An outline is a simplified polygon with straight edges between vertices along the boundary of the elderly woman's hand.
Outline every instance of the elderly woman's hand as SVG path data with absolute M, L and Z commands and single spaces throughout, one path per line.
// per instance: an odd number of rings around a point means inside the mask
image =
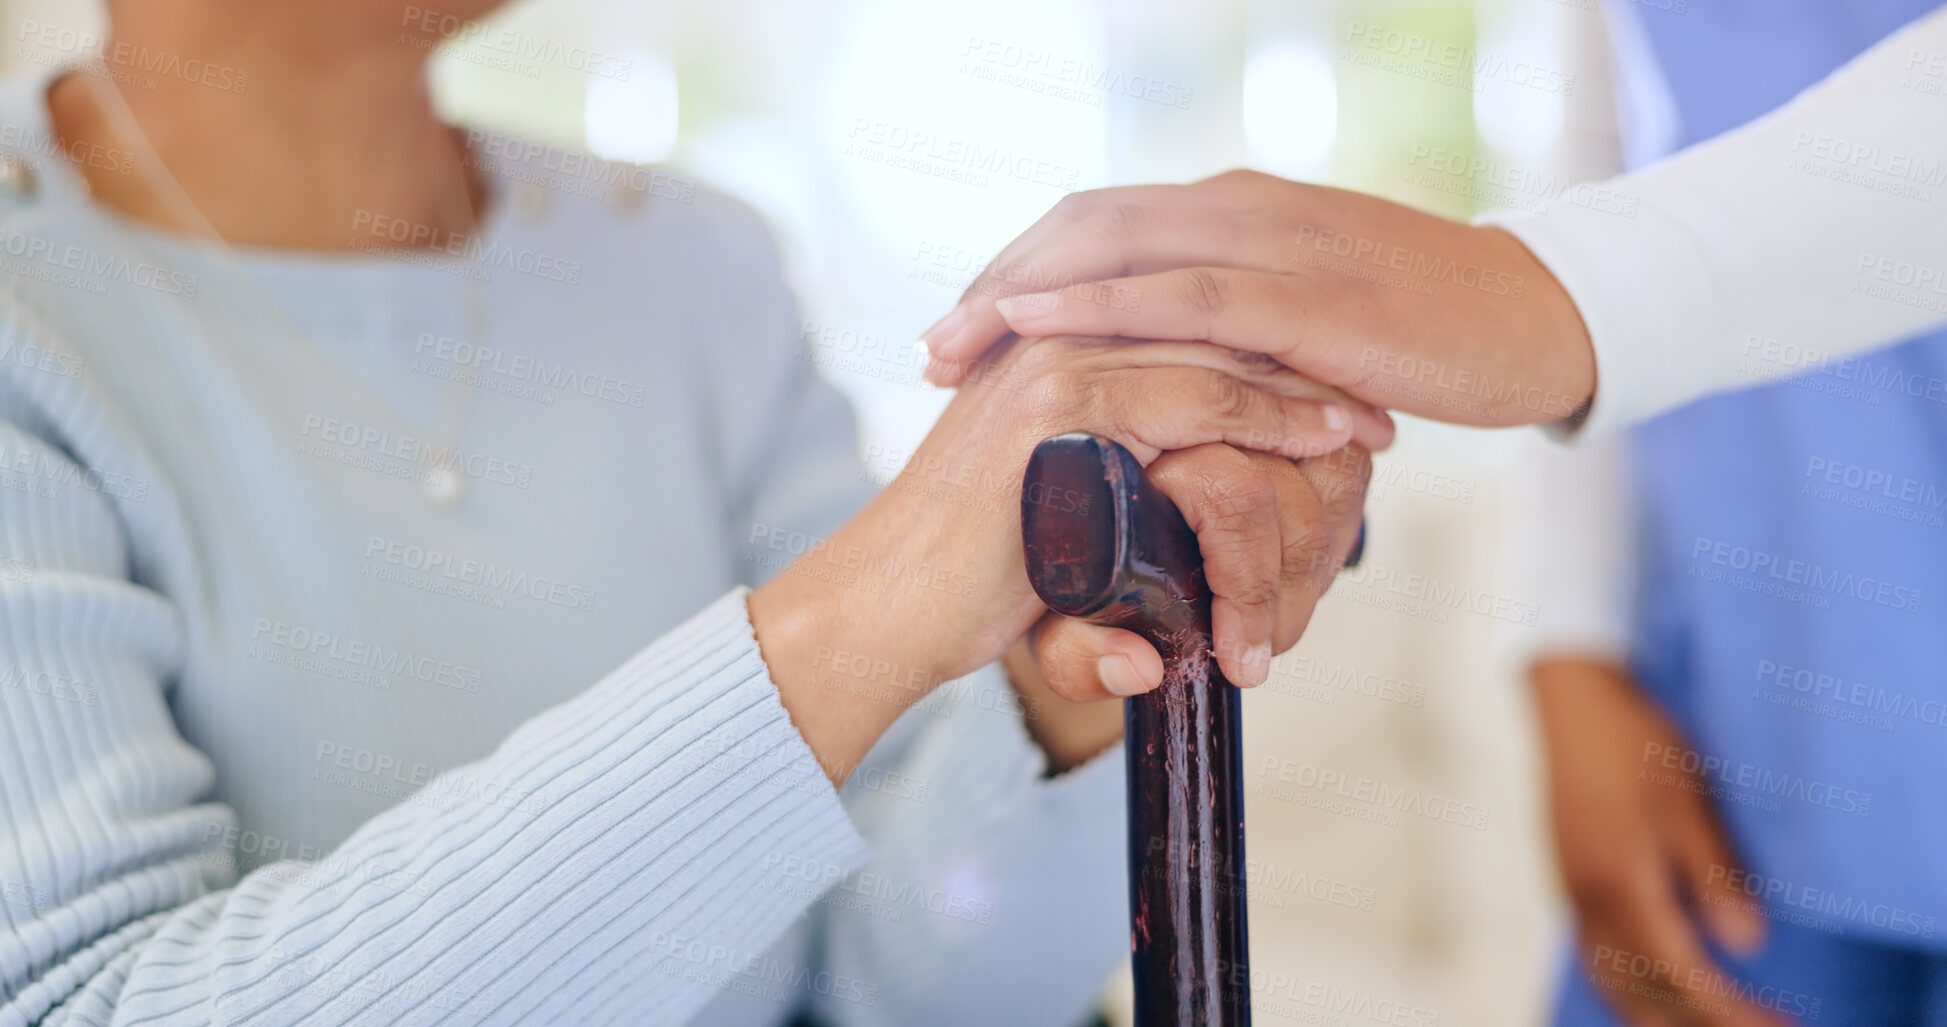
M 1213 612 L 1220 664 L 1240 685 L 1263 681 L 1272 649 L 1296 638 L 1320 587 L 1352 543 L 1365 474 L 1365 455 L 1347 444 L 1384 446 L 1392 431 L 1382 414 L 1262 357 L 1202 344 L 1056 338 L 1009 346 L 980 379 L 960 392 L 896 480 L 859 515 L 750 597 L 750 613 L 767 662 L 796 724 L 830 767 L 849 767 L 898 714 L 939 684 L 997 659 L 1047 613 L 1026 580 L 1020 533 L 1020 485 L 1030 452 L 1045 437 L 1082 430 L 1116 440 L 1149 465 L 1199 534 L 1218 599 Z M 1076 667 L 1089 654 L 1141 657 L 1134 636 L 1055 624 L 1037 641 L 1063 694 L 1089 699 L 1114 693 Z M 1273 595 L 1268 583 L 1313 582 L 1290 595 Z
M 1208 582 L 1217 599 L 1213 613 L 1220 638 L 1251 640 L 1249 652 L 1219 654 L 1234 667 L 1242 663 L 1240 683 L 1262 682 L 1270 657 L 1296 645 L 1320 599 L 1357 543 L 1371 466 L 1369 453 L 1355 444 L 1323 456 L 1296 461 L 1221 444 L 1167 452 L 1148 467 L 1152 480 L 1173 499 L 1199 537 Z M 1115 740 L 1122 729 L 1122 711 L 1117 705 L 1088 705 L 1149 690 L 1160 684 L 1165 667 L 1153 646 L 1135 633 L 1049 613 L 1006 656 L 1006 666 L 1024 705 L 1028 727 L 1048 753 L 1054 771 L 1079 764 Z
M 1512 234 L 1456 222 L 1371 196 L 1238 170 L 1189 185 L 1122 187 L 1072 194 L 996 256 L 949 314 L 924 334 L 934 359 L 927 376 L 939 385 L 954 385 L 979 365 L 989 347 L 1012 332 L 1035 336 L 1059 333 L 1207 341 L 1274 356 L 1286 365 L 1373 404 L 1455 423 L 1495 426 L 1553 421 L 1570 417 L 1591 398 L 1596 385 L 1593 347 L 1576 305 L 1548 270 Z

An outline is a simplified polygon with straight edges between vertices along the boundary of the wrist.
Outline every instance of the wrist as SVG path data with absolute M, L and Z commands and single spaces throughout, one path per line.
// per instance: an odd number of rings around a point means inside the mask
M 848 618 L 829 594 L 832 587 L 811 577 L 797 563 L 748 596 L 748 613 L 766 668 L 792 721 L 834 785 L 841 785 L 891 723 L 925 692 L 904 687 L 900 681 L 871 680 L 872 652 L 881 648 L 846 631 Z M 855 674 L 860 659 L 865 660 L 866 675 Z
M 950 551 L 933 540 L 939 529 L 920 518 L 896 518 L 908 528 L 902 531 L 885 526 L 881 501 L 829 538 L 820 541 L 749 597 L 748 612 L 767 669 L 793 722 L 835 783 L 841 783 L 893 721 L 944 681 L 968 672 L 981 663 L 968 644 L 978 612 L 962 608 L 979 590 L 965 581 L 953 582 L 959 595 L 937 586 L 942 574 L 915 553 Z

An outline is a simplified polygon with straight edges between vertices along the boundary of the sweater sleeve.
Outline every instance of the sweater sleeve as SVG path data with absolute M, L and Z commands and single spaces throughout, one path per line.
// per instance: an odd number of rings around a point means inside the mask
M 0 486 L 0 1024 L 248 1024 L 626 1023 L 683 1021 L 714 994 L 711 951 L 763 949 L 811 904 L 794 891 L 754 889 L 765 851 L 792 851 L 849 872 L 864 860 L 866 845 L 781 705 L 755 644 L 741 589 L 725 596 L 569 701 L 525 722 L 488 758 L 454 770 L 358 829 L 335 851 L 317 862 L 273 862 L 236 881 L 225 857 L 235 814 L 207 800 L 214 769 L 175 729 L 166 695 L 185 648 L 182 614 L 136 570 L 112 498 L 85 486 L 83 446 L 23 417 L 17 395 L 0 405 L 0 464 L 38 471 L 7 476 Z
M 1539 215 L 1496 213 L 1479 219 L 1515 234 L 1560 281 L 1580 310 L 1596 350 L 1599 384 L 1584 432 L 1635 423 L 1704 395 L 1784 378 L 1919 333 L 1947 319 L 1947 81 L 1947 8 L 1908 25 L 1769 116 L 1579 195 L 1622 197 L 1617 203 L 1558 202 Z
M 1046 756 L 1025 731 L 1020 701 L 997 665 L 941 686 L 901 720 L 854 774 L 846 789 L 847 805 L 875 853 L 869 863 L 848 874 L 828 866 L 818 907 L 823 969 L 860 987 L 823 989 L 812 996 L 818 1020 L 836 1027 L 899 1027 L 906 1024 L 1061 1026 L 1085 1020 L 1128 945 L 1128 901 L 1124 828 L 1124 757 L 1119 744 L 1061 775 L 1048 777 Z M 777 862 L 778 878 L 802 885 L 813 868 Z

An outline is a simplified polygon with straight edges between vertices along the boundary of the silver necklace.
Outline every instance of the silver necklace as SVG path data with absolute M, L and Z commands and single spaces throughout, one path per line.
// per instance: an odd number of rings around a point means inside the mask
M 136 172 L 176 220 L 206 238 L 229 263 L 233 280 L 249 283 L 240 293 L 254 296 L 295 338 L 322 352 L 315 340 L 291 317 L 288 311 L 245 273 L 229 242 L 198 207 L 162 159 L 111 75 L 80 72 L 97 100 L 97 106 L 114 122 L 113 131 L 137 150 Z M 445 458 L 452 453 L 471 407 L 473 390 L 455 377 L 447 380 L 435 420 L 426 433 L 428 444 L 410 457 L 426 471 L 421 479 L 427 497 L 444 507 L 456 506 L 466 494 L 466 481 Z M 464 325 L 470 341 L 478 347 L 486 325 L 485 296 L 478 279 L 463 275 Z M 439 192 L 442 203 L 464 203 L 469 193 L 463 177 L 457 190 Z M 397 421 L 387 405 L 373 397 L 372 410 Z M 448 223 L 468 223 L 476 221 L 470 209 Z M 191 305 L 194 317 L 209 332 L 208 320 Z M 181 297 L 172 297 L 180 303 L 191 303 Z

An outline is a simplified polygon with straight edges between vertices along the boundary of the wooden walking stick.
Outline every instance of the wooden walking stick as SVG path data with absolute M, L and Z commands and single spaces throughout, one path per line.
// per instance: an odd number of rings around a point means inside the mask
M 1240 694 L 1222 674 L 1214 657 L 1210 607 L 1197 540 L 1172 501 L 1155 488 L 1133 456 L 1116 442 L 1072 433 L 1043 441 L 1032 454 L 1023 482 L 1022 527 L 1029 580 L 1044 603 L 1055 612 L 1137 632 L 1156 646 L 1167 667 L 1161 687 L 1125 702 L 1131 938 L 1137 1027 L 1245 1027 L 1250 1021 L 1245 909 Z

